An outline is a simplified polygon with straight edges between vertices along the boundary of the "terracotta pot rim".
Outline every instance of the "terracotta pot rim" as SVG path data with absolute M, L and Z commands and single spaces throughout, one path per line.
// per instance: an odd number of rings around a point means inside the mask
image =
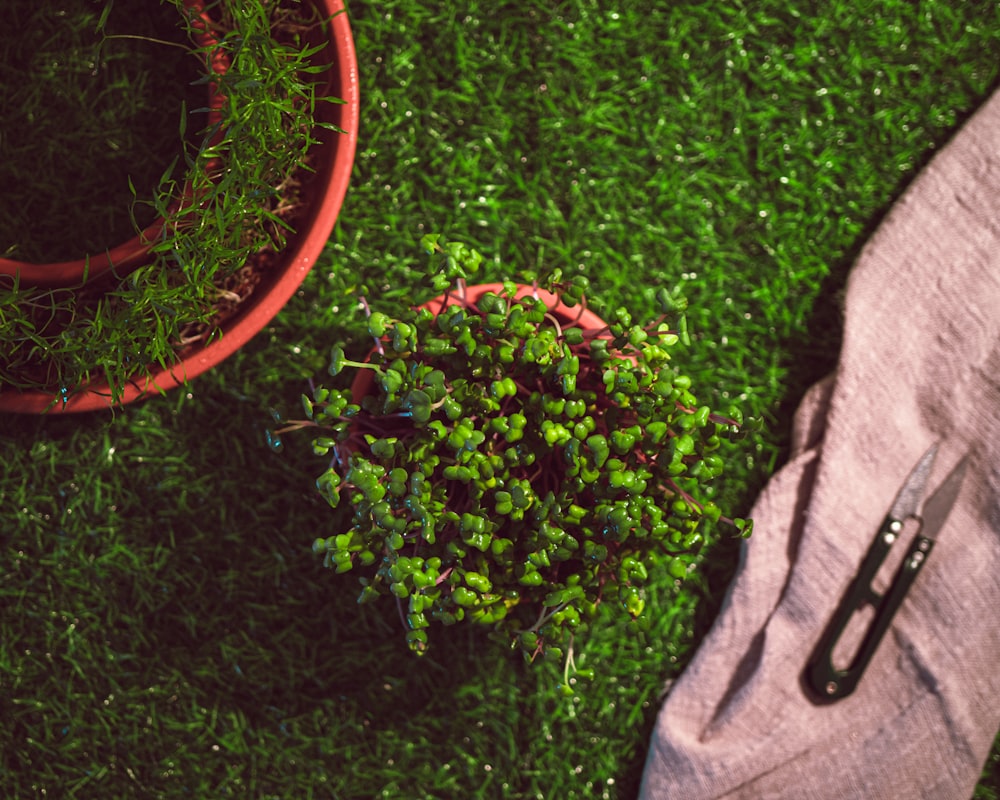
M 576 321 L 579 327 L 589 330 L 598 330 L 606 327 L 607 323 L 594 312 L 585 307 L 581 309 L 565 305 L 559 296 L 551 292 L 526 284 L 517 284 L 516 299 L 528 296 L 536 296 L 543 300 L 551 312 L 562 314 L 568 320 Z M 500 295 L 505 294 L 504 283 L 486 283 L 466 286 L 464 290 L 464 302 L 475 304 L 481 296 L 490 292 Z M 417 308 L 425 308 L 438 314 L 446 307 L 463 303 L 463 296 L 458 290 L 438 296 L 418 305 Z M 362 397 L 369 393 L 374 383 L 374 377 L 371 369 L 363 369 L 358 371 L 351 385 L 352 396 L 357 402 Z M 435 310 L 434 306 L 441 306 L 447 297 L 449 303 Z
M 329 93 L 345 101 L 332 107 L 336 124 L 347 133 L 331 135 L 319 149 L 330 156 L 316 176 L 320 193 L 310 210 L 311 222 L 273 268 L 276 278 L 267 290 L 250 296 L 245 309 L 223 327 L 223 335 L 188 354 L 171 366 L 150 368 L 150 374 L 127 383 L 117 404 L 112 402 L 110 389 L 105 382 L 96 382 L 65 398 L 60 391 L 19 390 L 11 386 L 0 391 L 0 411 L 38 414 L 48 412 L 74 413 L 103 410 L 125 405 L 180 386 L 220 363 L 238 350 L 269 323 L 295 292 L 326 245 L 342 206 L 350 180 L 358 138 L 360 97 L 356 51 L 344 0 L 313 0 L 329 21 L 328 40 L 334 47 Z
M 579 320 L 579 327 L 588 329 L 606 327 L 607 323 L 587 307 L 579 308 L 571 307 L 563 303 L 559 295 L 528 284 L 517 284 L 515 300 L 528 296 L 534 296 L 543 300 L 550 311 L 564 314 L 568 319 Z M 474 304 L 483 295 L 491 292 L 502 296 L 505 292 L 504 283 L 495 283 L 474 284 L 465 287 L 465 301 Z M 439 304 L 447 297 L 455 299 L 450 305 L 458 304 L 462 296 L 459 290 L 433 298 L 418 307 L 433 310 L 432 305 Z

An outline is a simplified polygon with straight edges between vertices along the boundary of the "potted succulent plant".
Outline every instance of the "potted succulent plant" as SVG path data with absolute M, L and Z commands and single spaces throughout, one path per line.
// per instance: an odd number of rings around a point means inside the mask
M 358 96 L 356 60 L 350 26 L 341 0 L 252 0 L 248 2 L 169 0 L 201 66 L 201 109 L 187 109 L 180 126 L 184 155 L 163 174 L 152 198 L 134 198 L 135 206 L 149 205 L 158 221 L 134 227 L 135 240 L 84 256 L 82 277 L 54 278 L 66 264 L 23 264 L 6 251 L 0 262 L 0 410 L 40 413 L 47 410 L 84 411 L 128 402 L 180 385 L 232 354 L 265 325 L 293 294 L 328 240 L 347 189 L 357 140 Z M 200 113 L 197 133 L 185 131 L 193 112 Z M 136 37 L 118 33 L 106 39 Z
M 682 579 L 706 539 L 706 525 L 723 520 L 749 536 L 750 521 L 724 518 L 709 496 L 711 482 L 724 471 L 721 440 L 746 431 L 737 410 L 721 416 L 697 400 L 690 381 L 673 362 L 673 347 L 683 338 L 682 306 L 678 297 L 663 290 L 664 318 L 640 325 L 623 309 L 608 313 L 606 323 L 585 307 L 586 279 L 550 276 L 545 288 L 508 283 L 466 288 L 462 276 L 475 269 L 481 257 L 466 246 L 429 237 L 424 244 L 445 256 L 445 268 L 434 277 L 438 288 L 458 279 L 457 288 L 407 313 L 393 316 L 368 308 L 367 326 L 376 344 L 367 361 L 348 359 L 341 345 L 333 346 L 330 373 L 357 370 L 351 390 L 317 386 L 303 401 L 306 418 L 284 422 L 271 436 L 304 429 L 314 432 L 313 450 L 331 461 L 316 486 L 333 507 L 348 503 L 353 512 L 350 528 L 316 540 L 314 547 L 336 571 L 360 574 L 362 602 L 388 594 L 396 599 L 411 648 L 424 651 L 432 625 L 470 621 L 488 625 L 520 646 L 527 657 L 564 657 L 572 667 L 572 634 L 602 602 L 616 602 L 635 618 L 644 612 L 643 584 L 654 567 Z

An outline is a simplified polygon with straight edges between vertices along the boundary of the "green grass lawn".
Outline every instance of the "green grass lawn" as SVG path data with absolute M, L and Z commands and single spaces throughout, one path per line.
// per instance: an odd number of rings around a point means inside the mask
M 436 630 L 424 659 L 409 654 L 392 606 L 357 607 L 355 579 L 325 570 L 309 547 L 344 523 L 313 491 L 323 466 L 303 438 L 288 437 L 279 453 L 264 442 L 272 408 L 293 414 L 310 377 L 324 375 L 330 346 L 338 341 L 357 356 L 366 352 L 358 294 L 394 308 L 428 296 L 419 236 L 432 230 L 471 243 L 490 256 L 483 276 L 493 280 L 544 264 L 587 273 L 599 298 L 652 317 L 656 287 L 682 283 L 692 306 L 688 372 L 718 401 L 736 401 L 767 424 L 759 444 L 736 451 L 719 504 L 740 516 L 785 456 L 792 410 L 806 387 L 836 365 L 840 328 L 839 293 L 860 246 L 915 174 L 989 93 L 1000 69 L 1000 13 L 995 2 L 868 1 L 723 3 L 470 2 L 457 5 L 391 0 L 350 6 L 362 85 L 362 128 L 353 186 L 325 255 L 283 313 L 242 352 L 183 391 L 111 414 L 64 418 L 0 417 L 0 796 L 78 798 L 600 798 L 634 798 L 662 686 L 683 669 L 713 618 L 737 557 L 736 543 L 723 540 L 706 558 L 703 575 L 679 588 L 666 576 L 654 581 L 645 633 L 608 612 L 577 646 L 578 660 L 598 673 L 562 698 L 557 665 L 532 666 L 475 630 Z M 1000 796 L 1000 763 L 995 750 L 976 797 Z

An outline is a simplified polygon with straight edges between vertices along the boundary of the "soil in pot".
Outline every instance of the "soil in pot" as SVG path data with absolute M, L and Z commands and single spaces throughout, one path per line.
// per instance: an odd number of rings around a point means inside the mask
M 204 127 L 204 116 L 190 113 L 205 106 L 206 87 L 192 84 L 204 73 L 199 58 L 189 52 L 192 46 L 177 8 L 173 4 L 136 0 L 64 0 L 40 3 L 35 0 L 4 0 L 5 22 L 0 32 L 0 106 L 5 112 L 0 146 L 0 256 L 35 263 L 66 261 L 100 253 L 131 238 L 156 217 L 149 204 L 164 172 L 175 159 L 183 171 L 181 121 L 186 103 L 188 138 Z

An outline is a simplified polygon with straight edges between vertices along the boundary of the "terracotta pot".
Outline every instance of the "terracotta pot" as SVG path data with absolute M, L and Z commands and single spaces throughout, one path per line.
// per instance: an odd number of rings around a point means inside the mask
M 322 128 L 315 134 L 319 140 L 313 162 L 316 172 L 311 181 L 315 194 L 293 240 L 238 312 L 222 326 L 222 335 L 206 345 L 194 348 L 168 369 L 156 367 L 148 378 L 137 379 L 125 386 L 120 404 L 127 404 L 177 387 L 218 364 L 242 347 L 271 320 L 295 292 L 321 253 L 332 231 L 348 187 L 356 149 L 359 123 L 359 86 L 355 46 L 343 0 L 310 0 L 319 8 L 321 16 L 329 19 L 325 32 L 333 49 L 327 85 L 316 92 L 344 99 L 344 104 L 319 104 L 317 113 L 346 131 L 344 135 Z M 103 383 L 95 383 L 65 399 L 56 393 L 41 391 L 18 391 L 9 387 L 0 393 L 0 411 L 35 413 L 54 411 L 69 413 L 106 409 L 112 405 L 109 387 Z
M 560 300 L 559 296 L 547 291 L 526 285 L 519 285 L 515 295 L 517 299 L 528 296 L 535 296 L 544 301 L 547 307 L 562 321 L 578 320 L 578 327 L 586 329 L 598 329 L 606 327 L 606 323 L 595 313 L 586 308 L 572 307 L 567 306 Z M 473 285 L 465 289 L 464 302 L 475 305 L 482 296 L 490 292 L 500 295 L 504 292 L 503 284 L 499 283 Z M 444 308 L 462 303 L 463 297 L 455 293 L 439 296 L 419 306 L 438 313 Z
M 566 306 L 556 294 L 526 285 L 519 285 L 515 294 L 516 298 L 535 296 L 543 300 L 550 311 L 559 319 L 560 323 L 567 323 L 575 320 L 578 327 L 588 330 L 598 330 L 606 327 L 606 323 L 594 312 L 584 308 Z M 502 283 L 492 283 L 467 286 L 463 295 L 455 292 L 439 296 L 420 305 L 419 308 L 425 308 L 438 315 L 445 308 L 455 305 L 466 304 L 475 305 L 483 295 L 490 292 L 500 295 L 505 291 Z M 352 383 L 351 390 L 355 403 L 373 391 L 374 377 L 371 369 L 359 369 Z
M 0 274 L 16 278 L 22 286 L 51 287 L 74 287 L 99 277 L 114 268 L 122 277 L 142 264 L 152 244 L 162 231 L 163 223 L 161 218 L 129 240 L 106 251 L 75 260 L 40 264 L 10 259 L 0 258 Z M 204 9 L 204 0 L 185 0 L 185 5 L 196 17 L 206 21 L 202 33 L 195 36 L 197 43 L 202 47 L 215 43 L 215 38 L 208 33 L 208 16 Z M 216 124 L 221 117 L 219 110 L 225 99 L 218 94 L 216 84 L 212 82 L 209 86 L 208 101 L 210 110 L 207 121 L 209 125 Z M 224 72 L 229 65 L 217 56 L 211 60 L 211 68 L 217 73 Z

